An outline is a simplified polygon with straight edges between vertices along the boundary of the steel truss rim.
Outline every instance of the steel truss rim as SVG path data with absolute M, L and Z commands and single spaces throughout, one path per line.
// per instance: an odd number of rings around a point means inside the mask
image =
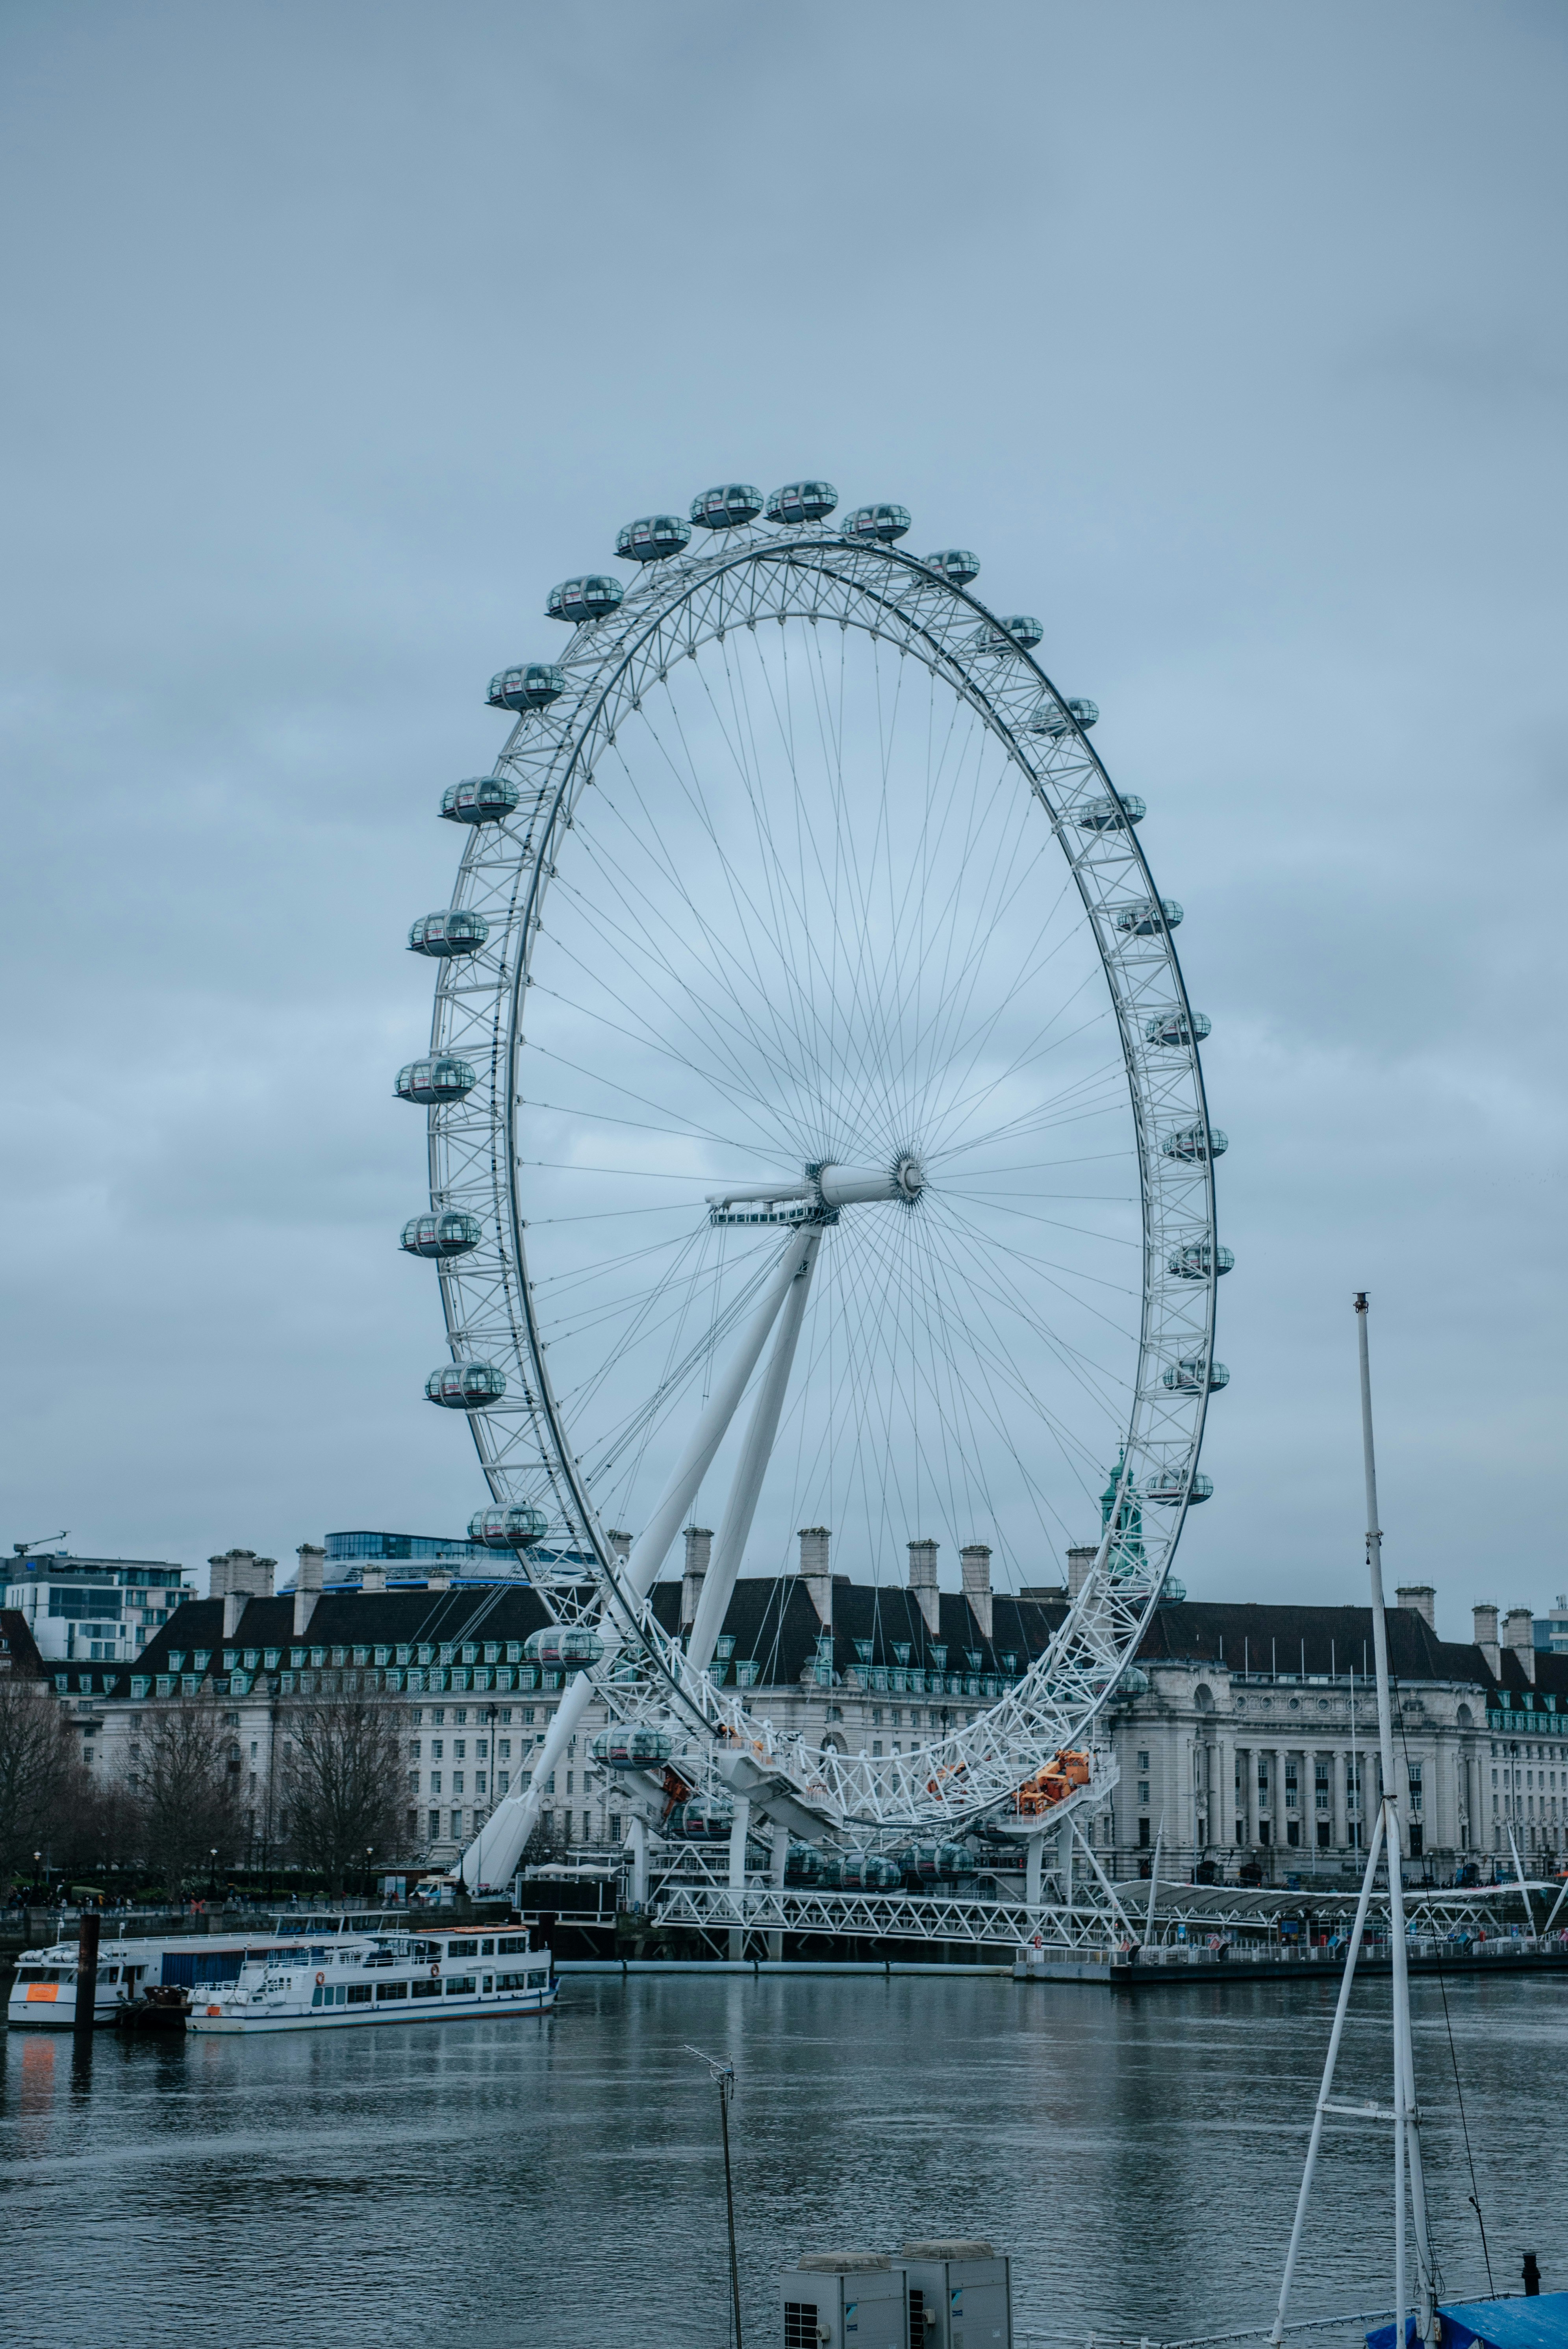
M 1117 1020 L 1138 1148 L 1143 1275 L 1137 1371 L 1111 1530 L 1137 1484 L 1140 1421 L 1161 1352 L 1152 1329 L 1154 1295 L 1171 1293 L 1150 1192 L 1166 1173 L 1154 1157 L 1154 1099 L 1136 1028 L 1136 998 L 1088 884 L 1095 843 L 1070 845 L 1066 801 L 1050 791 L 1067 771 L 1058 748 L 1065 740 L 1083 785 L 1074 797 L 1115 791 L 1102 761 L 1076 725 L 1036 751 L 1016 723 L 1018 679 L 1036 704 L 1066 702 L 1029 649 L 1002 637 L 1000 621 L 975 596 L 895 546 L 847 543 L 827 528 L 772 533 L 746 529 L 719 533 L 723 544 L 647 568 L 611 617 L 577 626 L 561 666 L 583 681 L 569 711 L 520 716 L 496 761 L 496 773 L 519 772 L 531 749 L 542 749 L 547 778 L 516 840 L 512 909 L 519 947 L 494 989 L 490 1120 L 501 1085 L 496 1207 L 504 1203 L 512 1263 L 506 1281 L 513 1364 L 529 1368 L 528 1402 L 546 1475 L 572 1495 L 577 1540 L 594 1556 L 585 1581 L 530 1577 L 553 1619 L 615 1619 L 634 1646 L 636 1677 L 595 1671 L 596 1689 L 612 1719 L 648 1719 L 656 1709 L 698 1739 L 763 1750 L 801 1784 L 827 1771 L 841 1823 L 878 1833 L 972 1822 L 999 1807 L 1040 1752 L 1065 1742 L 1061 1661 L 1085 1641 L 1098 1651 L 1094 1687 L 1078 1669 L 1071 1733 L 1088 1737 L 1149 1625 L 1185 1521 L 1190 1482 L 1171 1511 L 1159 1569 L 1135 1590 L 1112 1587 L 1109 1528 L 1088 1581 L 1025 1680 L 967 1724 L 900 1758 L 934 1778 L 961 1760 L 964 1777 L 987 1744 L 1003 1746 L 961 1793 L 942 1778 L 923 1801 L 856 1803 L 848 1781 L 863 1757 L 806 1754 L 799 1736 L 780 1740 L 739 1701 L 687 1671 L 681 1645 L 627 1586 L 580 1468 L 550 1375 L 530 1284 L 517 1174 L 517 1076 L 524 1004 L 544 896 L 575 798 L 626 709 L 641 709 L 639 660 L 686 616 L 683 657 L 762 618 L 839 622 L 877 637 L 890 635 L 975 713 L 1043 811 L 1068 860 Z M 1212 1361 L 1218 1258 L 1212 1157 L 1187 1172 L 1186 1243 L 1205 1248 L 1206 1276 L 1182 1285 L 1190 1346 Z M 1164 1007 L 1180 1011 L 1189 1032 L 1179 1061 L 1205 1135 L 1209 1116 L 1191 1009 L 1169 926 L 1161 917 L 1156 930 Z M 760 577 L 810 586 L 810 601 L 789 597 L 725 619 L 725 584 Z M 449 1206 L 448 1112 L 430 1111 L 431 1205 Z M 1123 825 L 1114 850 L 1151 907 L 1161 904 L 1141 841 Z M 494 1498 L 517 1496 L 481 1412 L 469 1422 Z M 441 1285 L 454 1357 L 463 1344 L 459 1278 L 442 1264 Z M 1189 1402 L 1188 1476 L 1196 1472 L 1208 1400 L 1205 1384 Z M 938 636 L 923 615 L 933 605 L 974 630 L 966 641 Z M 431 1050 L 441 1050 L 450 968 L 438 977 Z M 482 846 L 475 826 L 452 897 L 456 906 Z M 698 624 L 695 607 L 704 596 L 721 615 Z M 1012 683 L 1010 719 L 995 679 Z M 823 591 L 839 595 L 843 608 L 822 610 Z M 1191 1211 L 1196 1185 L 1203 1213 Z

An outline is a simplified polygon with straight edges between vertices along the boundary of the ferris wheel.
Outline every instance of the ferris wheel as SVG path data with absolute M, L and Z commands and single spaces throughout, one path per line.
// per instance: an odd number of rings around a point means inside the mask
M 428 1111 L 430 1209 L 406 1227 L 404 1247 L 438 1264 L 451 1357 L 427 1382 L 430 1400 L 467 1414 L 493 1498 L 471 1528 L 540 1591 L 554 1627 L 542 1644 L 567 1681 L 529 1790 L 499 1806 L 463 1861 L 469 1880 L 501 1882 L 516 1865 L 547 1776 L 592 1701 L 627 1731 L 620 1758 L 775 1795 L 830 1834 L 952 1833 L 1001 1808 L 1045 1758 L 1082 1740 L 1145 1630 L 1189 1508 L 1211 1491 L 1197 1464 L 1208 1397 L 1227 1375 L 1212 1357 L 1215 1282 L 1232 1263 L 1215 1234 L 1213 1163 L 1226 1141 L 1208 1119 L 1198 1047 L 1210 1024 L 1190 1007 L 1172 937 L 1182 910 L 1156 889 L 1137 831 L 1144 802 L 1114 788 L 1088 740 L 1096 707 L 1059 693 L 1036 658 L 1040 622 L 985 607 L 968 551 L 908 554 L 903 508 L 872 504 L 839 519 L 832 486 L 806 481 L 772 494 L 729 483 L 620 530 L 615 552 L 631 574 L 585 574 L 552 589 L 546 611 L 571 631 L 557 657 L 501 671 L 488 701 L 514 720 L 492 773 L 450 785 L 439 810 L 465 836 L 449 905 L 416 922 L 408 943 L 438 966 L 429 1053 L 399 1072 L 398 1093 Z M 903 1588 L 909 1559 L 987 1553 L 1002 1590 L 1048 1582 L 1089 1526 L 1099 1548 L 1057 1632 L 991 1703 L 883 1759 L 775 1733 L 714 1660 L 738 1574 L 785 1572 L 799 1529 L 830 1530 L 834 1564 L 861 1581 Z M 694 1622 L 672 1633 L 649 1599 L 682 1528 L 700 1507 L 717 1527 Z

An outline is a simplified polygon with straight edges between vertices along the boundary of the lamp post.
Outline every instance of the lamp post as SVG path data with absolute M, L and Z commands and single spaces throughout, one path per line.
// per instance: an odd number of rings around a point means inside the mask
M 367 1901 L 373 1898 L 372 1861 L 374 1847 L 366 1845 L 366 1893 Z
M 215 1868 L 219 1847 L 211 1846 L 210 1852 L 209 1902 L 215 1900 Z

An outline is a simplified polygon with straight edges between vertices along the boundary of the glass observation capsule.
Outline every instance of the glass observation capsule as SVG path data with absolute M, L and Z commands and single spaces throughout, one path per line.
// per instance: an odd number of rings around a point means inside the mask
M 418 1215 L 409 1219 L 403 1227 L 399 1244 L 404 1251 L 426 1259 L 444 1260 L 464 1255 L 479 1245 L 484 1234 L 479 1218 L 464 1211 L 448 1210 Z
M 689 1840 L 727 1840 L 734 1827 L 734 1804 L 728 1796 L 693 1795 L 672 1811 L 665 1831 Z
M 622 602 L 624 591 L 622 582 L 609 575 L 589 574 L 562 582 L 549 592 L 545 616 L 573 624 L 598 621 L 613 612 Z
M 1000 616 L 996 629 L 990 632 L 990 641 L 1000 647 L 1011 644 L 1030 650 L 1041 642 L 1044 633 L 1043 623 L 1035 616 L 1020 615 Z
M 469 778 L 449 786 L 443 792 L 439 812 L 442 819 L 472 824 L 500 822 L 515 811 L 520 800 L 519 787 L 509 777 Z
M 964 587 L 977 577 L 981 567 L 978 557 L 969 551 L 961 549 L 949 549 L 934 552 L 924 558 L 927 567 L 935 571 L 951 585 Z
M 488 941 L 489 925 L 483 916 L 470 910 L 459 908 L 436 911 L 418 918 L 410 928 L 407 940 L 408 949 L 429 957 L 448 959 L 475 953 Z
M 1193 1472 L 1189 1479 L 1187 1469 L 1181 1467 L 1153 1472 L 1146 1481 L 1143 1489 L 1145 1498 L 1160 1506 L 1176 1506 L 1185 1495 L 1191 1505 L 1200 1504 L 1212 1495 L 1212 1480 L 1201 1472 Z
M 496 1505 L 477 1511 L 469 1522 L 469 1539 L 494 1550 L 512 1550 L 531 1547 L 542 1539 L 549 1526 L 545 1514 L 530 1504 Z
M 429 1106 L 459 1101 L 478 1083 L 478 1073 L 471 1064 L 453 1055 L 439 1055 L 406 1064 L 398 1072 L 396 1084 L 397 1096 L 418 1105 Z
M 766 503 L 766 515 L 769 521 L 785 524 L 800 524 L 821 521 L 834 511 L 838 502 L 838 492 L 831 483 L 821 481 L 807 481 L 789 484 L 770 493 Z
M 586 1627 L 564 1627 L 551 1625 L 532 1632 L 523 1643 L 524 1657 L 530 1661 L 551 1669 L 583 1670 L 599 1661 L 603 1654 L 603 1640 L 596 1630 Z
M 614 1727 L 603 1732 L 593 1741 L 592 1753 L 594 1760 L 614 1769 L 645 1769 L 659 1767 L 668 1762 L 674 1750 L 671 1735 L 661 1730 L 650 1727 Z
M 1228 1135 L 1220 1128 L 1196 1123 L 1171 1131 L 1163 1137 L 1161 1147 L 1163 1154 L 1183 1163 L 1201 1163 L 1222 1154 L 1228 1147 Z
M 520 713 L 545 709 L 565 693 L 567 681 L 562 669 L 552 664 L 531 663 L 504 669 L 491 678 L 487 698 L 489 706 Z
M 692 502 L 689 517 L 693 524 L 711 531 L 744 526 L 756 519 L 765 509 L 761 492 L 752 485 L 741 483 L 721 484 L 700 492 Z
M 787 1886 L 801 1888 L 815 1888 L 820 1884 L 822 1877 L 822 1856 L 815 1846 L 809 1843 L 797 1843 L 789 1846 L 785 1863 L 784 1881 Z
M 911 527 L 911 514 L 900 504 L 883 503 L 865 506 L 855 510 L 843 519 L 842 533 L 847 539 L 870 543 L 891 543 L 905 535 Z
M 1204 1391 L 1204 1367 L 1202 1356 L 1185 1356 L 1168 1366 L 1162 1374 L 1162 1381 L 1167 1389 L 1180 1392 L 1200 1392 Z M 1212 1361 L 1208 1367 L 1207 1392 L 1218 1392 L 1228 1384 L 1231 1373 L 1222 1362 Z
M 1192 1042 L 1205 1040 L 1212 1031 L 1212 1021 L 1206 1015 L 1196 1012 L 1189 1014 L 1178 1009 L 1156 1015 L 1145 1024 L 1145 1035 L 1148 1041 L 1164 1048 L 1184 1048 Z
M 1099 704 L 1088 698 L 1070 698 L 1064 702 L 1046 701 L 1039 704 L 1027 721 L 1028 730 L 1057 739 L 1074 730 L 1086 732 L 1098 721 L 1099 715 Z
M 1116 927 L 1123 933 L 1139 936 L 1154 936 L 1161 928 L 1174 929 L 1183 919 L 1182 908 L 1176 900 L 1161 898 L 1157 903 L 1151 900 L 1137 901 L 1117 908 L 1115 914 Z
M 616 535 L 616 554 L 621 559 L 649 563 L 676 555 L 686 548 L 691 538 L 691 525 L 680 516 L 655 515 L 637 519 L 623 526 Z
M 1147 812 L 1146 802 L 1136 793 L 1113 792 L 1109 797 L 1098 799 L 1086 803 L 1073 819 L 1079 828 L 1101 833 L 1135 825 L 1143 820 Z
M 1114 1697 L 1119 1701 L 1128 1701 L 1147 1694 L 1150 1686 L 1149 1674 L 1137 1665 L 1129 1665 L 1123 1670 L 1115 1685 Z
M 1226 1246 L 1218 1246 L 1213 1249 L 1212 1263 L 1210 1244 L 1205 1240 L 1189 1244 L 1171 1254 L 1167 1260 L 1169 1271 L 1175 1277 L 1195 1280 L 1207 1280 L 1211 1276 L 1221 1277 L 1233 1268 L 1234 1255 Z
M 885 1855 L 863 1850 L 848 1850 L 839 1855 L 841 1889 L 858 1890 L 879 1890 L 894 1889 L 902 1882 L 902 1871 L 896 1860 Z
M 507 1381 L 500 1368 L 485 1362 L 450 1362 L 432 1371 L 424 1385 L 427 1399 L 446 1408 L 470 1411 L 486 1409 L 505 1395 Z

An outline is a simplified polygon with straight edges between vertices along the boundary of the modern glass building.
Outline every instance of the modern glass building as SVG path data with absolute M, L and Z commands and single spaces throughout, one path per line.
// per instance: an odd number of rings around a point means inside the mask
M 427 1537 L 379 1531 L 355 1530 L 326 1534 L 324 1541 L 328 1568 L 335 1563 L 452 1562 L 484 1561 L 490 1556 L 483 1544 L 462 1537 Z
M 67 1553 L 26 1554 L 17 1551 L 5 1578 L 4 1606 L 22 1613 L 41 1656 L 47 1661 L 123 1663 L 132 1661 L 183 1600 L 196 1594 L 179 1565 L 160 1561 L 77 1557 Z

